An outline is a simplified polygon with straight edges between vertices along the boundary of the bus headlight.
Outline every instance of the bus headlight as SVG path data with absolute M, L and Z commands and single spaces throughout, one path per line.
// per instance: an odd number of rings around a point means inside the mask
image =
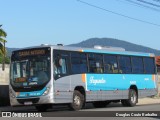
M 15 96 L 13 92 L 11 91 L 13 90 L 9 90 L 10 96 L 13 98 L 15 98 Z
M 43 95 L 47 95 L 49 93 L 50 89 L 48 86 L 47 89 L 44 91 Z

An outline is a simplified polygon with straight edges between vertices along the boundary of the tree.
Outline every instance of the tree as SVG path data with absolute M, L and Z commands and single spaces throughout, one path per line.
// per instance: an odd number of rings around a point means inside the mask
M 9 59 L 6 57 L 6 51 L 5 44 L 7 41 L 3 38 L 6 38 L 7 34 L 1 27 L 3 25 L 0 25 L 0 63 L 3 63 L 2 66 L 3 64 L 2 69 L 3 71 L 5 68 L 5 62 L 9 63 L 8 62 Z
M 6 51 L 5 44 L 7 41 L 3 38 L 6 38 L 7 34 L 1 27 L 3 25 L 0 25 L 0 56 L 5 56 Z

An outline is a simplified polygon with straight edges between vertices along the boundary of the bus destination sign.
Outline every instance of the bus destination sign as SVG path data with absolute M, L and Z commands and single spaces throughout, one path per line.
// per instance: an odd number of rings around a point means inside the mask
M 22 56 L 26 56 L 39 55 L 45 55 L 45 50 L 43 49 L 39 50 L 34 50 L 20 51 L 19 50 L 18 55 L 22 57 Z

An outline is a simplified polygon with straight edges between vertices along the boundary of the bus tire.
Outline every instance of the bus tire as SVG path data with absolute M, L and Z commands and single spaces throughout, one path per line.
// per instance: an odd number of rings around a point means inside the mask
M 137 92 L 136 93 L 135 89 L 130 89 L 129 92 L 129 98 L 127 104 L 128 102 L 128 106 L 132 107 L 136 105 L 138 97 Z
M 81 109 L 82 109 L 82 108 L 84 104 L 84 96 L 80 91 L 76 90 L 74 90 L 73 96 L 73 100 L 69 107 L 71 108 L 71 110 L 77 111 Z
M 121 102 L 123 106 L 127 106 L 132 107 L 136 105 L 138 97 L 137 93 L 134 89 L 130 89 L 129 92 L 129 99 L 125 100 L 122 100 Z

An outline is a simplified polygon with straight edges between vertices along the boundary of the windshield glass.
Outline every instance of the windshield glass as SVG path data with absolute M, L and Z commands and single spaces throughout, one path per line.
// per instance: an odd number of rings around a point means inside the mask
M 46 55 L 39 55 L 20 57 L 17 58 L 12 60 L 11 65 L 11 84 L 13 87 L 14 88 L 34 88 L 46 85 L 50 79 L 50 58 L 49 54 L 44 54 Z

